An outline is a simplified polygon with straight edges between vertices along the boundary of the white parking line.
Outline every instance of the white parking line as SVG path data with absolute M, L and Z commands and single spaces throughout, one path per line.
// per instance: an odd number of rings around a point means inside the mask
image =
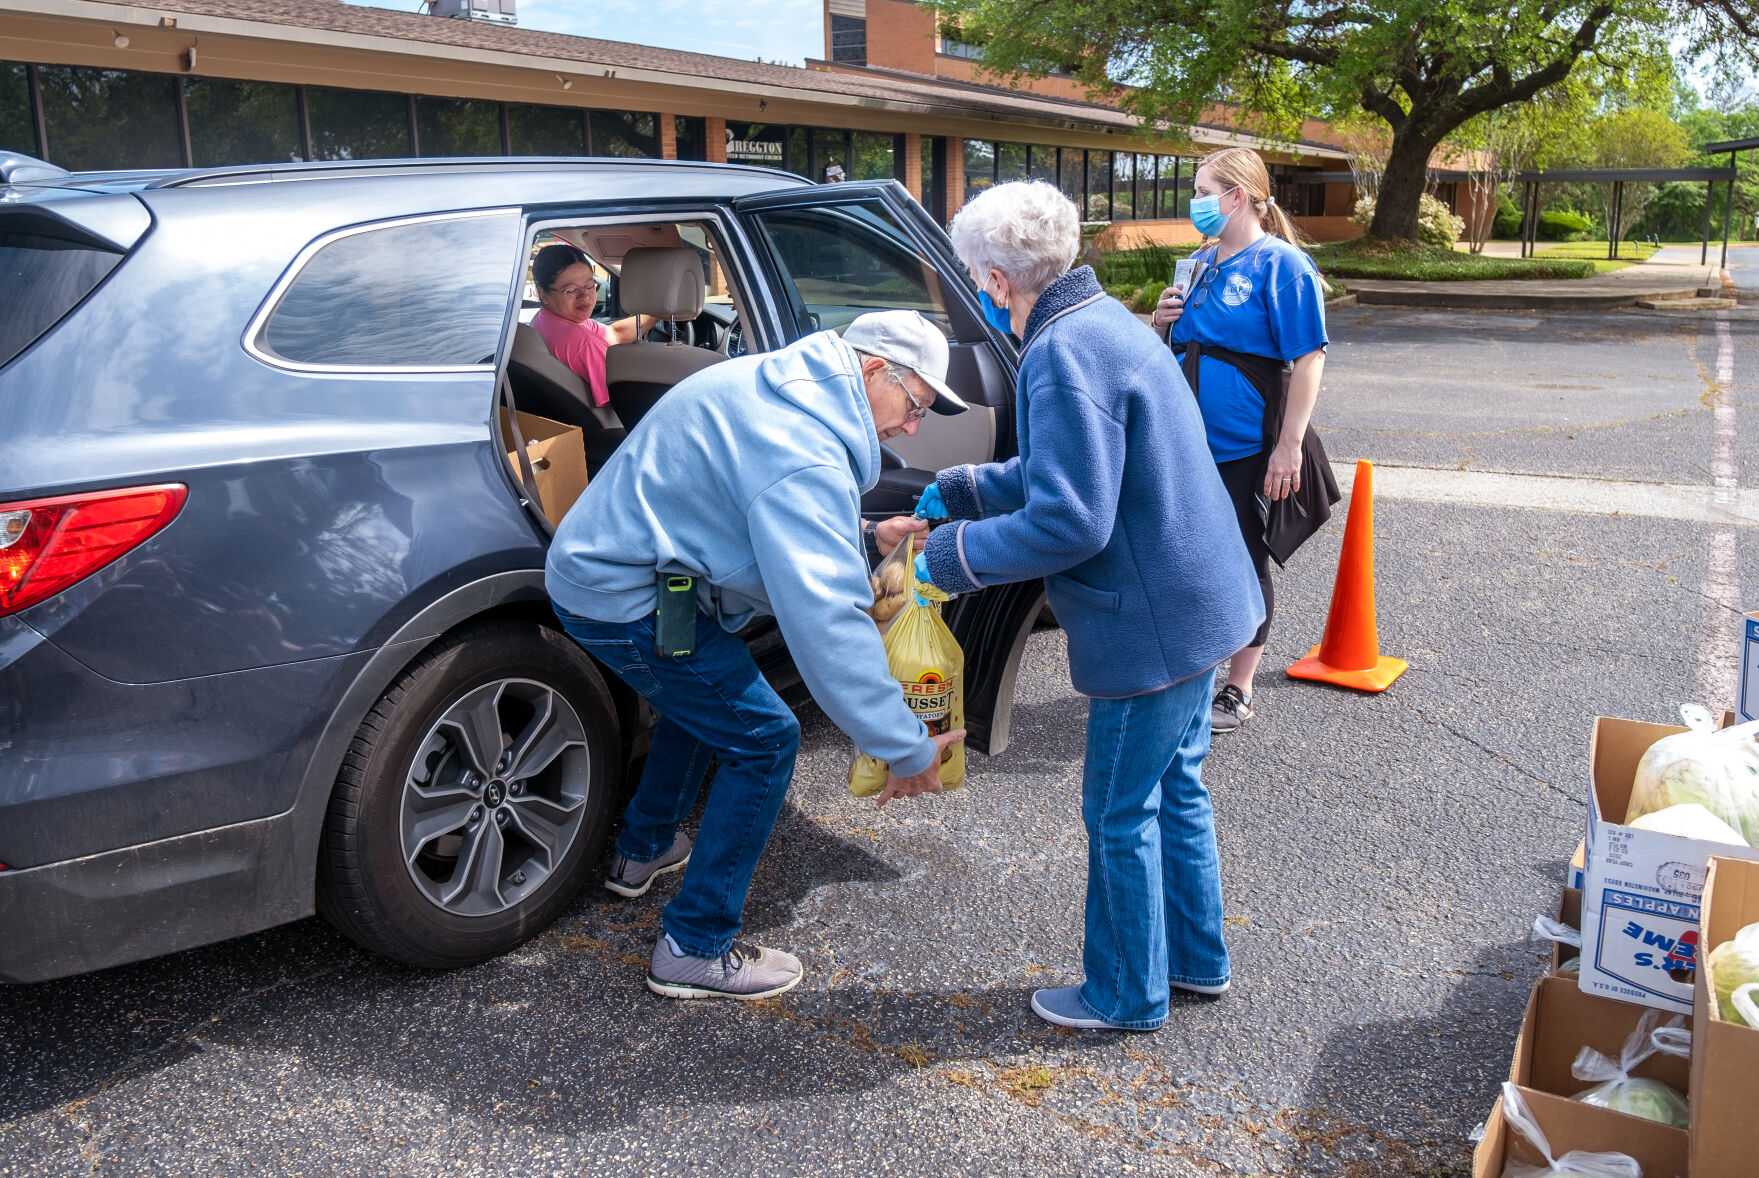
M 1731 472 L 1728 485 L 1706 486 L 1379 465 L 1374 470 L 1375 493 L 1379 498 L 1478 507 L 1514 508 L 1605 516 L 1665 519 L 1733 527 L 1759 527 L 1759 490 L 1737 488 Z M 1333 470 L 1347 495 L 1355 472 L 1353 463 L 1335 463 Z M 1733 468 L 1733 447 L 1731 435 L 1726 459 Z M 1728 430 L 1733 433 L 1731 404 Z

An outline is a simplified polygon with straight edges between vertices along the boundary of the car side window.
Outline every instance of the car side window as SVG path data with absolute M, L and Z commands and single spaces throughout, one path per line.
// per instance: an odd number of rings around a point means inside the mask
M 863 201 L 815 206 L 789 206 L 761 211 L 754 215 L 781 273 L 800 335 L 824 329 L 841 331 L 854 317 L 877 309 L 915 309 L 952 335 L 942 276 L 880 201 Z
M 251 338 L 256 350 L 272 361 L 327 368 L 408 369 L 459 368 L 493 364 L 502 337 L 517 260 L 518 215 L 510 210 L 490 213 L 415 219 L 342 232 L 310 251 Z

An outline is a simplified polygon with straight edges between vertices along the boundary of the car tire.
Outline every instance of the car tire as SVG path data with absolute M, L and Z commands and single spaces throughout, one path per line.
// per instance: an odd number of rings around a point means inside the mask
M 321 835 L 315 897 L 320 914 L 358 944 L 375 953 L 415 967 L 442 969 L 472 965 L 506 952 L 547 928 L 574 897 L 599 857 L 623 773 L 620 736 L 613 701 L 595 664 L 565 635 L 535 624 L 497 620 L 470 625 L 442 639 L 405 671 L 368 713 L 344 758 Z

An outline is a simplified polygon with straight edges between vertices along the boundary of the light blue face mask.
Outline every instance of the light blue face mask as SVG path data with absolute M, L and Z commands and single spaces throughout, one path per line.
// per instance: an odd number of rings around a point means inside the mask
M 1219 212 L 1219 202 L 1221 194 L 1195 196 L 1190 203 L 1190 214 L 1194 227 L 1201 233 L 1209 237 L 1218 236 L 1229 222 L 1230 217 Z
M 986 290 L 980 290 L 980 306 L 987 321 L 1004 334 L 1008 334 L 1012 332 L 1010 311 L 995 304 Z

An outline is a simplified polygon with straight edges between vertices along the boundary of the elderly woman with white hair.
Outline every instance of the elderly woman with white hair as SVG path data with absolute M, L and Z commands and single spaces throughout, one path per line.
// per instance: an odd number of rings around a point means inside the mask
M 1071 270 L 1081 240 L 1076 209 L 1056 188 L 1040 182 L 1014 182 L 987 189 L 956 216 L 950 234 L 993 324 L 1022 340 L 1017 397 L 1018 456 L 1004 463 L 944 469 L 923 495 L 921 513 L 958 521 L 931 533 L 923 564 L 936 585 L 953 592 L 1042 577 L 1067 639 L 1072 681 L 1089 702 L 1082 799 L 1089 855 L 1082 985 L 1037 991 L 1032 1009 L 1050 1022 L 1071 1027 L 1154 1030 L 1167 1019 L 1171 988 L 1217 996 L 1231 984 L 1211 802 L 1199 774 L 1210 740 L 1209 713 L 1215 668 L 1252 636 L 1263 616 L 1262 598 L 1232 508 L 1207 447 L 1202 417 L 1176 362 L 1152 330 L 1102 290 L 1089 266 Z

